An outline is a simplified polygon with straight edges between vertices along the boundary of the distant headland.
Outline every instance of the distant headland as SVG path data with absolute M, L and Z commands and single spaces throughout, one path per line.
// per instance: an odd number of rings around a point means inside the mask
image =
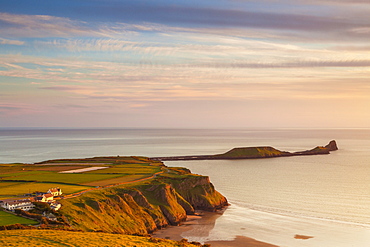
M 222 154 L 208 155 L 179 156 L 163 157 L 155 157 L 151 158 L 152 160 L 165 161 L 190 160 L 205 160 L 238 159 L 257 159 L 262 158 L 285 157 L 289 156 L 312 155 L 317 155 L 328 154 L 332 151 L 338 150 L 338 148 L 335 140 L 331 140 L 326 146 L 318 146 L 312 149 L 304 151 L 293 152 L 281 151 L 270 146 L 250 147 L 242 147 L 234 148 Z

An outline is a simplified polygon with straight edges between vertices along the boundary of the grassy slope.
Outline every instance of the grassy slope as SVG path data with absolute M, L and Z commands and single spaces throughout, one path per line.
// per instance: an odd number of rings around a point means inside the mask
M 215 155 L 215 157 L 226 158 L 245 158 L 252 157 L 250 158 L 263 157 L 269 157 L 280 156 L 286 154 L 287 154 L 287 152 L 283 152 L 276 149 L 272 147 L 246 147 L 244 148 L 235 148 L 223 154 L 217 155 Z
M 129 234 L 133 234 L 137 233 L 142 235 L 147 234 L 146 230 L 146 226 L 150 226 L 154 231 L 155 225 L 150 216 L 141 208 L 131 201 L 125 201 L 125 197 L 124 194 L 120 193 L 118 188 L 111 188 L 98 191 L 93 191 L 74 198 L 59 201 L 63 204 L 60 212 L 67 217 L 74 228 L 86 231 L 99 231 L 119 233 Z
M 38 222 L 32 220 L 17 216 L 7 212 L 3 211 L 0 210 L 0 226 L 10 225 L 18 223 L 26 225 L 31 225 L 38 224 Z
M 187 169 L 179 168 L 166 168 L 166 173 L 160 175 L 154 179 L 128 184 L 91 192 L 85 193 L 77 197 L 60 200 L 63 205 L 60 212 L 68 218 L 71 225 L 76 229 L 87 231 L 102 231 L 106 232 L 144 235 L 158 228 L 171 224 L 175 225 L 186 219 L 186 213 L 190 214 L 194 212 L 194 208 L 198 209 L 211 210 L 220 207 L 225 206 L 226 200 L 221 194 L 216 191 L 210 183 L 208 177 L 192 174 Z
M 77 247 L 96 246 L 105 246 L 146 247 L 177 247 L 175 246 L 189 247 L 196 246 L 188 243 L 180 243 L 175 241 L 160 239 L 155 239 L 148 237 L 142 237 L 105 233 L 73 232 L 63 231 L 41 230 L 10 230 L 6 231 L 0 231 L 0 246 L 26 246 L 30 247 L 49 246 L 73 246 Z

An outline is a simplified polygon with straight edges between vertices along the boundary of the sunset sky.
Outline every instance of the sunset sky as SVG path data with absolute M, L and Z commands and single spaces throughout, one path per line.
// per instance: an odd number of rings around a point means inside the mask
M 10 0 L 0 0 L 0 127 L 142 127 L 165 128 L 245 128 L 252 127 L 335 128 L 370 127 L 370 0 L 190 0 L 89 0 Z

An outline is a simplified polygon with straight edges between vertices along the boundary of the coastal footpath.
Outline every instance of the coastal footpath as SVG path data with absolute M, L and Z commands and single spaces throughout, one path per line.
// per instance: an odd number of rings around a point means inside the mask
M 254 159 L 265 158 L 284 157 L 292 156 L 311 155 L 317 155 L 330 154 L 330 152 L 338 150 L 338 148 L 335 140 L 331 140 L 326 146 L 318 146 L 312 149 L 304 151 L 293 152 L 281 151 L 273 147 L 268 146 L 252 147 L 246 147 L 234 148 L 227 152 L 222 154 L 208 155 L 179 156 L 161 157 L 154 157 L 150 159 L 160 161 L 166 161 L 189 160 L 210 160 L 245 159 Z

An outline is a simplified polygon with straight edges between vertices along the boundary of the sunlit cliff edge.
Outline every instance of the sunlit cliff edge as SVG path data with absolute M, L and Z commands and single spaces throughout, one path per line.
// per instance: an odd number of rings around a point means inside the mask
M 74 198 L 60 200 L 63 206 L 60 213 L 66 217 L 71 228 L 86 231 L 99 231 L 113 233 L 119 233 L 137 235 L 146 235 L 158 229 L 171 225 L 177 225 L 186 220 L 187 215 L 194 214 L 197 209 L 201 210 L 214 211 L 222 208 L 228 205 L 227 199 L 215 190 L 208 177 L 192 174 L 187 169 L 179 168 L 166 168 L 167 172 L 151 180 L 127 186 L 119 186 L 86 193 Z

